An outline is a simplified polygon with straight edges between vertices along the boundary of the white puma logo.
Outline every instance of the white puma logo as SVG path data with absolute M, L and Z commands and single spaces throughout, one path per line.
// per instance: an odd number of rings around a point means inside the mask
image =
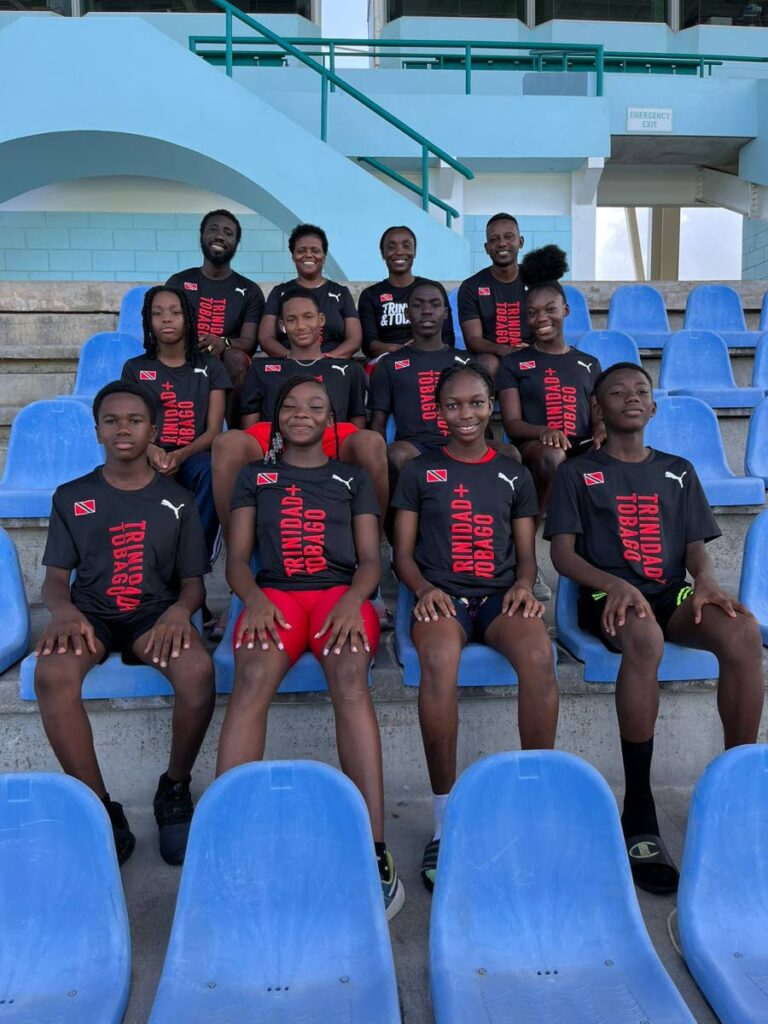
M 332 479 L 337 481 L 341 483 L 351 492 L 351 484 L 355 477 L 351 477 L 347 480 L 344 479 L 333 473 Z
M 504 474 L 500 472 L 496 476 L 509 484 L 514 494 L 515 491 L 515 482 L 518 478 L 517 476 L 511 479 Z
M 238 288 L 236 287 L 234 292 L 242 294 L 244 298 L 246 294 L 246 288 Z
M 341 297 L 341 293 L 335 294 L 337 293 L 332 293 L 329 291 L 328 293 L 329 297 L 333 298 L 334 299 L 338 302 L 340 301 Z
M 577 364 L 583 366 L 589 373 L 591 370 L 592 362 L 588 363 L 586 363 L 578 359 Z
M 467 365 L 470 361 L 470 357 L 463 359 L 459 356 L 455 356 L 455 362 L 458 362 L 463 365 Z
M 676 475 L 669 471 L 665 471 L 665 478 L 673 479 L 677 481 L 682 489 L 684 485 L 683 484 L 683 477 L 688 474 L 686 470 L 679 476 Z
M 348 366 L 343 366 L 336 364 L 332 364 L 331 368 L 337 370 L 344 376 Z
M 208 373 L 207 367 L 195 367 L 194 369 L 194 373 L 200 373 L 204 375 L 207 379 Z
M 180 511 L 186 506 L 183 503 L 177 507 L 172 504 L 169 500 L 163 499 L 161 502 L 161 506 L 167 507 L 173 511 L 176 519 L 178 520 Z

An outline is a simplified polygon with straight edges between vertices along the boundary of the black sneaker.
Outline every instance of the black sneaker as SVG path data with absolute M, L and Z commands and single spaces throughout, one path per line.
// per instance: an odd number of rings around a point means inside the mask
M 112 827 L 118 863 L 121 867 L 131 856 L 135 847 L 135 837 L 131 831 L 121 804 L 111 800 L 105 800 L 104 805 L 109 816 Z
M 193 814 L 193 805 L 190 793 L 190 780 L 173 783 L 162 775 L 153 803 L 155 818 L 159 828 L 159 843 L 161 855 L 169 865 L 182 865 L 185 856 L 190 826 Z

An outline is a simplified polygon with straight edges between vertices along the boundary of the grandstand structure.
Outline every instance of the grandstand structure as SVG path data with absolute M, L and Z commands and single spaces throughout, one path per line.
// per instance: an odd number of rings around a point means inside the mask
M 418 236 L 417 270 L 453 288 L 486 264 L 484 224 L 500 208 L 518 216 L 528 249 L 553 242 L 568 252 L 577 344 L 602 362 L 640 361 L 652 374 L 660 407 L 650 444 L 683 454 L 696 464 L 724 535 L 710 546 L 720 580 L 752 607 L 768 640 L 768 6 L 727 0 L 594 0 L 443 0 L 438 11 L 425 0 L 371 0 L 368 39 L 322 37 L 319 0 L 47 0 L 0 0 L 0 95 L 19 97 L 0 113 L 0 592 L 5 611 L 0 639 L 0 773 L 55 771 L 36 710 L 28 650 L 43 626 L 40 563 L 52 490 L 99 460 L 87 401 L 140 346 L 128 293 L 197 263 L 200 214 L 222 204 L 238 214 L 245 230 L 234 268 L 268 288 L 293 273 L 285 238 L 297 221 L 319 223 L 330 234 L 329 276 L 348 282 L 354 296 L 382 274 L 378 237 L 391 224 L 409 224 Z M 590 761 L 613 786 L 622 782 L 613 698 L 617 659 L 576 627 L 573 587 L 558 585 L 546 543 L 536 551 L 556 594 L 547 611 L 561 698 L 557 747 Z M 130 670 L 112 658 L 87 683 L 91 720 L 109 778 L 147 804 L 151 779 L 162 770 L 172 704 L 168 685 L 151 669 Z M 667 646 L 653 776 L 661 786 L 682 789 L 668 818 L 682 829 L 689 791 L 722 748 L 712 656 Z M 383 592 L 399 618 L 380 650 L 370 678 L 382 735 L 388 801 L 421 839 L 413 806 L 424 773 L 406 595 L 388 576 Z M 514 745 L 516 687 L 475 649 L 462 665 L 460 767 Z M 336 761 L 328 694 L 316 686 L 317 666 L 297 666 L 278 696 L 270 718 L 269 757 Z M 743 216 L 741 282 L 679 282 L 680 210 L 720 206 Z M 652 208 L 648 264 L 635 244 L 636 283 L 596 281 L 597 213 L 601 206 L 625 207 L 632 237 L 636 207 Z M 404 917 L 395 961 L 409 1024 L 428 1024 L 425 921 Z M 218 706 L 195 776 L 209 781 L 232 672 L 227 636 L 216 655 Z M 142 935 L 141 958 L 156 983 L 171 917 L 166 906 L 159 940 Z M 120 936 L 117 1004 L 128 999 L 124 909 L 116 905 Z M 171 998 L 183 954 L 180 916 L 163 978 Z M 675 978 L 699 1024 L 716 1020 L 691 983 Z M 666 941 L 666 915 L 642 902 L 657 951 Z M 220 558 L 208 594 L 218 608 L 229 600 Z M 134 878 L 128 901 L 136 922 L 150 898 Z M 155 988 L 130 1006 L 128 1021 L 146 1020 Z M 691 903 L 686 903 L 686 949 L 697 946 Z M 607 801 L 590 775 L 583 800 Z M 20 791 L 0 779 L 0 809 Z M 394 985 L 384 949 L 384 990 Z

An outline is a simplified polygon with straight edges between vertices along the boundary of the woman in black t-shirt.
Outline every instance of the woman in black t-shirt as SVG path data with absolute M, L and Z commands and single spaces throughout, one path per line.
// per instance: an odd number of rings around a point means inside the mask
M 551 645 L 542 618 L 544 607 L 533 595 L 536 566 L 534 543 L 537 502 L 530 474 L 517 461 L 489 447 L 484 437 L 493 408 L 493 382 L 484 367 L 455 365 L 441 371 L 434 398 L 449 432 L 447 443 L 405 464 L 392 503 L 396 509 L 394 553 L 397 576 L 415 595 L 412 632 L 421 667 L 419 714 L 434 801 L 435 831 L 423 854 L 422 877 L 429 891 L 433 887 L 445 802 L 456 777 L 456 749 L 458 729 L 457 676 L 462 648 L 472 640 L 488 644 L 507 658 L 519 676 L 518 721 L 522 748 L 552 748 L 555 740 L 558 699 Z
M 328 239 L 324 230 L 314 225 L 300 223 L 291 233 L 288 244 L 297 273 L 296 279 L 275 285 L 266 302 L 258 333 L 259 346 L 267 355 L 278 358 L 286 355 L 287 343 L 279 328 L 278 322 L 280 302 L 285 292 L 300 287 L 314 290 L 321 310 L 325 318 L 322 346 L 324 353 L 335 358 L 350 357 L 360 349 L 362 338 L 362 329 L 355 304 L 348 287 L 323 277 L 324 264 L 328 253 Z
M 568 268 L 565 252 L 551 244 L 529 253 L 521 263 L 520 274 L 527 287 L 527 321 L 534 338 L 530 345 L 506 356 L 501 362 L 496 381 L 505 431 L 518 448 L 533 477 L 540 505 L 539 521 L 545 514 L 554 477 L 558 467 L 567 458 L 599 446 L 604 435 L 602 423 L 593 421 L 591 393 L 601 368 L 597 359 L 568 345 L 564 335 L 564 322 L 570 311 L 560 279 Z
M 317 658 L 326 677 L 335 712 L 340 764 L 364 796 L 370 814 L 388 919 L 401 908 L 405 894 L 385 845 L 382 767 L 380 735 L 367 683 L 368 670 L 379 640 L 379 620 L 368 598 L 378 585 L 380 573 L 378 518 L 380 512 L 371 481 L 365 471 L 328 457 L 323 450 L 324 433 L 335 422 L 327 387 L 310 375 L 287 380 L 275 399 L 269 450 L 263 462 L 250 464 L 240 472 L 233 496 L 228 543 L 227 580 L 246 606 L 234 628 L 235 680 L 220 739 L 216 773 L 263 757 L 268 706 L 286 672 L 304 652 L 311 651 Z M 260 568 L 255 581 L 250 566 L 258 535 Z

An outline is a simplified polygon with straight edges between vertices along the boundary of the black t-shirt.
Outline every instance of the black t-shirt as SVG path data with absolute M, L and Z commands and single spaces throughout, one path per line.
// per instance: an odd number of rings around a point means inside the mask
M 325 589 L 351 583 L 357 564 L 352 521 L 354 516 L 366 514 L 379 515 L 379 507 L 370 477 L 360 468 L 331 459 L 324 466 L 303 469 L 278 460 L 274 466 L 255 461 L 239 472 L 232 497 L 231 508 L 255 507 L 257 539 L 261 568 L 256 577 L 259 587 L 272 587 L 282 590 L 306 590 Z
M 60 486 L 54 493 L 46 547 L 42 560 L 44 565 L 77 570 L 71 590 L 71 602 L 81 611 L 112 622 L 137 611 L 145 612 L 157 607 L 159 614 L 179 597 L 179 580 L 201 576 L 210 571 L 204 535 L 193 495 L 178 484 L 158 474 L 146 487 L 133 491 L 114 488 L 103 479 L 102 467 Z
M 686 459 L 651 449 L 643 463 L 629 463 L 615 459 L 601 449 L 585 453 L 580 459 L 563 463 L 558 470 L 550 500 L 544 535 L 548 539 L 557 534 L 576 534 L 576 553 L 592 565 L 632 584 L 643 593 L 652 595 L 686 576 L 685 556 L 687 544 L 699 540 L 709 541 L 721 535 L 694 467 Z
M 322 351 L 329 351 L 335 349 L 344 341 L 345 319 L 350 318 L 358 319 L 358 314 L 351 294 L 347 286 L 327 280 L 324 284 L 312 290 L 318 301 L 320 309 L 326 319 L 323 329 Z M 280 309 L 280 300 L 285 292 L 294 289 L 301 289 L 295 279 L 275 285 L 267 299 L 264 310 L 265 314 L 279 317 Z M 276 338 L 288 348 L 288 342 L 276 326 Z
M 507 355 L 501 360 L 496 382 L 498 393 L 511 388 L 519 391 L 523 419 L 526 423 L 545 426 L 562 431 L 569 437 L 585 436 L 591 433 L 590 399 L 595 380 L 601 372 L 601 366 L 596 358 L 573 348 L 563 354 L 547 354 L 530 347 Z
M 197 318 L 198 333 L 236 338 L 240 336 L 242 326 L 246 323 L 259 325 L 264 309 L 264 294 L 258 284 L 233 271 L 228 277 L 220 280 L 212 280 L 204 275 L 200 267 L 185 270 L 171 276 L 165 284 L 183 290 L 191 304 Z
M 192 361 L 177 367 L 167 366 L 158 359 L 151 359 L 144 355 L 135 357 L 124 363 L 121 380 L 138 382 L 156 396 L 158 403 L 157 444 L 168 451 L 187 446 L 205 431 L 210 392 L 214 390 L 229 390 L 232 386 L 230 379 L 220 360 L 205 353 L 196 353 Z
M 403 344 L 411 339 L 411 328 L 407 313 L 407 304 L 414 287 L 423 282 L 423 278 L 415 277 L 414 282 L 407 287 L 396 287 L 387 279 L 363 289 L 358 302 L 358 309 L 363 334 L 362 347 L 365 354 L 370 355 L 371 342 L 376 341 L 388 344 Z M 443 344 L 455 346 L 455 336 L 452 317 L 447 294 L 443 286 L 439 285 L 448 313 L 443 325 L 442 336 Z
M 426 580 L 451 594 L 459 596 L 483 596 L 506 590 L 514 584 L 516 559 L 512 531 L 512 519 L 537 515 L 538 505 L 534 484 L 527 469 L 508 456 L 491 451 L 484 462 L 465 463 L 452 458 L 443 448 L 423 455 L 407 463 L 402 471 L 391 503 L 393 507 L 419 513 L 419 526 L 414 558 Z
M 489 268 L 485 268 L 464 281 L 460 286 L 457 299 L 459 321 L 461 325 L 468 320 L 479 319 L 482 324 L 483 337 L 488 341 L 513 347 L 527 341 L 531 336 L 527 323 L 526 290 L 519 275 L 512 283 L 502 283 L 496 279 Z
M 369 407 L 371 411 L 382 411 L 394 416 L 397 428 L 396 439 L 429 444 L 449 434 L 443 420 L 439 418 L 434 392 L 441 371 L 456 362 L 466 365 L 473 361 L 468 353 L 460 353 L 449 347 L 434 351 L 425 351 L 409 346 L 396 352 L 388 353 L 379 359 L 372 374 L 369 395 Z
M 310 374 L 325 384 L 329 392 L 338 421 L 348 421 L 351 417 L 365 416 L 367 381 L 366 375 L 358 360 L 351 359 L 323 358 L 312 361 L 301 361 L 289 358 L 253 359 L 244 384 L 242 403 L 242 415 L 259 414 L 262 419 L 271 419 L 275 396 L 286 379 Z

